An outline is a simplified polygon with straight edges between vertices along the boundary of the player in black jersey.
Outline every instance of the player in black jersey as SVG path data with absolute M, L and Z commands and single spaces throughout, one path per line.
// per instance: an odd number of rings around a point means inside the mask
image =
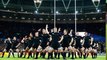
M 2 53 L 2 57 L 4 57 L 4 54 L 6 51 L 9 52 L 11 48 L 12 44 L 11 38 L 9 37 L 3 42 L 7 45 L 6 46 L 3 52 Z M 9 57 L 9 56 L 8 55 L 8 57 Z
M 71 41 L 71 36 L 68 35 L 68 32 L 65 28 L 63 33 L 65 34 L 61 37 L 61 40 L 59 41 L 62 45 L 63 49 L 63 55 L 62 53 L 64 60 L 66 58 L 66 54 Z M 58 57 L 59 59 L 59 56 Z
M 74 42 L 74 33 L 72 29 L 71 29 L 69 33 L 69 35 L 72 39 L 71 44 L 68 48 L 68 59 L 70 57 L 71 53 L 69 48 L 72 46 L 73 48 Z M 72 50 L 72 49 L 71 48 L 71 50 Z
M 80 36 L 79 35 L 77 31 L 75 38 L 75 47 L 77 50 L 79 57 L 80 58 L 82 58 L 82 48 L 81 50 L 82 46 L 82 44 L 81 40 L 82 42 L 82 37 Z
M 21 48 L 21 51 L 19 48 L 18 53 L 19 56 L 17 56 L 21 58 L 24 54 L 24 56 L 23 58 L 25 58 L 27 54 L 28 50 L 28 43 L 29 41 L 27 35 L 25 35 L 17 46 L 18 48 L 21 44 L 23 48 Z
M 60 43 L 60 47 L 58 49 L 58 59 L 60 59 L 60 55 L 64 56 L 63 55 L 63 46 L 62 48 L 61 44 L 60 40 L 61 42 L 61 38 L 60 37 L 59 43 Z M 58 33 L 61 35 L 59 36 L 63 35 L 63 31 L 62 33 L 61 28 L 58 28 Z
M 46 29 L 42 29 L 41 40 L 41 45 L 42 49 L 43 49 L 41 54 L 44 59 L 46 54 L 45 48 L 48 46 L 50 36 L 49 35 L 48 29 L 48 25 L 46 25 Z
M 47 44 L 47 48 L 46 46 L 45 51 L 49 52 L 48 53 L 48 59 L 51 59 L 49 58 L 53 59 L 53 50 L 55 50 L 51 47 L 52 43 L 52 37 L 50 37 L 54 34 L 54 30 L 52 28 L 50 32 L 49 33 L 50 38 L 49 36 L 49 42 Z
M 22 42 L 24 45 L 23 53 L 24 55 L 24 59 L 26 57 L 28 50 L 28 48 L 27 48 L 29 40 L 28 39 L 26 35 L 22 40 Z
M 32 45 L 33 47 L 33 38 L 34 40 L 33 35 L 31 32 L 28 37 L 28 41 L 29 39 L 27 48 L 28 50 L 28 57 L 27 58 L 31 57 L 29 56 L 33 57 L 32 54 L 33 50 Z
M 92 42 L 91 45 L 91 49 L 92 47 L 91 51 L 89 51 L 91 54 L 93 59 L 96 58 L 97 58 L 97 52 L 98 44 L 95 40 L 94 42 L 94 38 L 91 38 Z
M 11 49 L 10 49 L 8 57 L 10 57 L 10 56 L 12 52 L 13 58 L 14 56 L 14 51 L 15 53 L 17 48 L 16 47 L 18 44 L 19 43 L 16 37 L 13 37 L 12 41 L 11 39 L 12 44 Z
M 94 54 L 93 52 L 93 57 L 91 58 L 97 58 L 97 54 L 98 42 L 95 42 L 93 46 L 93 50 Z
M 54 33 L 52 33 L 50 37 L 51 39 L 51 46 L 54 50 L 54 59 L 55 58 L 57 57 L 58 49 L 60 46 L 59 42 L 58 42 L 60 39 L 60 35 L 57 30 L 57 28 L 54 28 Z M 53 52 L 48 54 L 48 59 L 51 54 L 51 57 Z
M 27 47 L 28 45 L 28 39 L 27 36 L 23 37 L 21 41 L 17 46 L 18 48 L 22 43 L 24 46 L 22 50 L 19 50 L 18 56 L 20 54 L 19 58 L 20 57 L 21 58 L 24 54 L 24 58 L 25 58 L 28 51 Z
M 27 49 L 28 53 L 28 57 L 27 57 L 28 59 L 31 55 L 32 58 L 32 42 L 33 44 L 31 37 L 28 37 L 28 44 L 27 42 L 28 45 L 26 49 Z
M 41 38 L 39 37 L 39 33 L 37 32 L 35 32 L 35 35 L 32 41 L 33 43 L 32 48 L 33 46 L 33 58 L 38 59 L 38 57 L 39 51 L 37 50 L 39 47 L 41 43 Z M 36 53 L 36 58 L 35 55 L 35 51 Z
M 90 47 L 91 37 L 87 35 L 89 34 L 86 32 L 85 31 L 85 36 L 83 38 L 84 43 L 83 41 L 83 47 L 85 48 L 84 53 L 83 57 L 84 55 L 84 58 L 87 58 L 89 53 L 88 52 L 88 51 Z
M 74 35 L 73 30 L 71 29 L 68 35 L 72 38 L 71 39 L 68 49 L 68 57 L 70 57 L 72 53 L 72 57 L 71 59 L 74 59 L 75 50 L 75 46 Z

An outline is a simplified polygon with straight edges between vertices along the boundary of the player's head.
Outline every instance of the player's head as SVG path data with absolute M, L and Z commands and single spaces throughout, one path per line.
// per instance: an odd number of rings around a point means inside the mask
M 52 32 L 54 32 L 52 28 L 51 31 Z
M 23 38 L 26 40 L 28 37 L 26 34 Z
M 46 32 L 46 30 L 44 29 L 42 29 L 42 33 L 45 34 Z
M 67 35 L 68 34 L 68 30 L 64 29 L 63 33 L 65 34 L 63 35 Z
M 39 33 L 37 32 L 35 32 L 35 36 L 38 37 L 39 35 Z
M 27 38 L 27 35 L 25 35 L 24 38 Z
M 14 35 L 13 40 L 16 40 L 16 37 Z
M 9 37 L 6 39 L 11 40 L 11 38 Z
M 55 26 L 54 30 L 55 34 L 57 32 L 57 28 Z
M 25 40 L 25 37 L 23 37 L 22 40 Z
M 28 37 L 29 40 L 31 40 L 31 37 Z

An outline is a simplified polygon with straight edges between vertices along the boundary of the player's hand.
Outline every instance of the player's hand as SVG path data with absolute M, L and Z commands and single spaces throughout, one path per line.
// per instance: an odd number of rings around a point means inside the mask
M 61 28 L 59 28 L 58 31 L 61 31 Z
M 92 45 L 92 44 L 93 43 L 89 44 Z
M 60 43 L 61 43 L 61 41 L 57 41 Z
M 22 41 L 21 39 L 21 43 L 24 43 L 24 39 L 25 39 L 24 37 Z
M 72 30 L 71 28 L 70 32 L 74 31 Z
M 46 24 L 46 28 L 48 28 L 48 24 Z
M 46 44 L 49 45 L 49 43 Z
M 41 29 L 38 29 L 38 31 L 41 31 Z
M 75 46 L 75 44 L 72 45 Z

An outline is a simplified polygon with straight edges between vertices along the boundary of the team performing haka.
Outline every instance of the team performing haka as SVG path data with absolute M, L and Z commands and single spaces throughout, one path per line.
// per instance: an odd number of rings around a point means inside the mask
M 77 33 L 73 33 L 73 32 L 72 28 L 70 31 L 66 29 L 63 30 L 63 33 L 59 27 L 59 29 L 55 28 L 51 29 L 50 33 L 48 30 L 48 25 L 46 25 L 46 27 L 42 29 L 40 29 L 33 34 L 34 33 L 29 33 L 28 35 L 22 36 L 24 37 L 20 40 L 22 41 L 18 41 L 16 37 L 12 37 L 14 38 L 7 37 L 7 39 L 3 42 L 5 43 L 5 47 L 3 51 L 2 52 L 2 56 L 1 56 L 3 59 L 5 52 L 6 52 L 10 53 L 8 55 L 8 59 L 12 53 L 13 57 L 17 57 L 14 54 L 15 53 L 17 52 L 17 56 L 19 58 L 31 58 L 38 59 L 38 57 L 42 57 L 42 58 L 46 59 L 44 58 L 48 59 L 60 59 L 60 55 L 61 57 L 62 55 L 63 59 L 69 58 L 74 59 L 78 57 L 80 58 L 84 58 L 84 59 L 88 58 L 89 53 L 91 54 L 92 58 L 97 58 L 97 51 L 98 43 L 93 40 L 95 39 L 91 36 L 88 36 L 90 35 L 86 32 L 85 31 L 85 36 L 83 37 L 79 36 L 79 35 L 78 31 Z M 46 58 L 46 55 L 47 53 L 48 57 Z M 40 56 L 39 55 L 40 53 Z M 29 56 L 26 56 L 27 55 Z

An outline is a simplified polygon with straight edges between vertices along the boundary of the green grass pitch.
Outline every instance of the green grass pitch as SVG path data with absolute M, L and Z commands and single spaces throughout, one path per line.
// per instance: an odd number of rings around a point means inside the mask
M 16 54 L 14 59 L 12 56 L 10 58 L 6 58 L 8 57 L 6 56 L 2 58 L 0 58 L 0 60 L 48 60 L 46 59 L 44 59 L 40 57 L 38 59 L 28 58 L 30 59 L 24 58 L 17 58 L 17 56 Z M 106 60 L 106 56 L 99 56 L 95 59 L 92 59 L 90 55 L 87 59 L 83 59 L 82 57 L 82 59 L 78 58 L 74 59 L 75 60 Z M 73 59 L 68 58 L 65 60 L 71 60 Z M 61 58 L 59 60 L 63 60 L 62 55 Z M 54 60 L 58 60 L 59 59 L 52 59 Z M 47 54 L 46 57 L 47 58 Z M 51 58 L 50 60 L 52 60 Z
M 11 58 L 3 57 L 5 58 L 0 58 L 0 60 L 35 60 L 37 60 L 35 59 L 31 58 L 27 59 L 28 58 L 19 58 L 15 57 L 17 58 L 9 57 Z M 106 60 L 106 56 L 98 56 L 96 59 L 92 59 L 90 55 L 87 59 L 81 59 L 77 58 L 73 60 L 77 60 Z M 46 59 L 39 58 L 39 59 L 36 59 L 38 60 L 48 60 Z M 73 59 L 67 58 L 69 59 L 65 59 L 67 60 L 71 60 Z M 62 58 L 58 60 L 64 60 Z M 52 60 L 56 60 L 58 59 L 54 59 Z

